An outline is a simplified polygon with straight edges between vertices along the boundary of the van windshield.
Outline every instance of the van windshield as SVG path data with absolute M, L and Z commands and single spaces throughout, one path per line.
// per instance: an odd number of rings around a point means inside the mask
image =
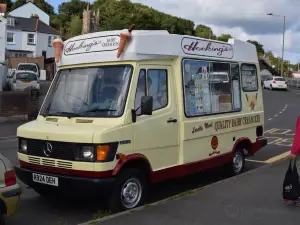
M 124 65 L 120 65 L 118 66 L 92 67 L 88 68 L 64 69 L 59 71 L 54 80 L 41 110 L 41 115 L 46 116 L 81 117 L 118 117 L 122 116 L 124 109 L 131 77 L 132 73 L 132 66 Z

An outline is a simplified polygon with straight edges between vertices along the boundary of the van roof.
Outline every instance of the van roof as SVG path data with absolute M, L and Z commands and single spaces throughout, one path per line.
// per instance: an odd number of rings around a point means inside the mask
M 62 56 L 58 66 L 89 63 L 140 60 L 181 57 L 198 58 L 221 59 L 231 61 L 257 63 L 258 59 L 257 55 L 256 48 L 253 44 L 235 39 L 229 39 L 228 43 L 219 41 L 206 39 L 185 35 L 170 34 L 167 30 L 132 30 L 132 38 L 125 48 L 120 58 L 117 58 L 117 52 L 119 44 L 121 30 L 117 30 L 115 31 L 107 31 L 91 33 L 74 37 L 65 41 Z

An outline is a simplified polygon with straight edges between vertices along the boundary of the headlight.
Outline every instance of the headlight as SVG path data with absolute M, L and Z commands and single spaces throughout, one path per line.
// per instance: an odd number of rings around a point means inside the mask
M 20 141 L 20 147 L 19 151 L 22 153 L 27 153 L 27 141 L 23 139 Z
M 95 151 L 93 146 L 83 146 L 79 148 L 77 160 L 82 161 L 94 161 L 95 159 Z

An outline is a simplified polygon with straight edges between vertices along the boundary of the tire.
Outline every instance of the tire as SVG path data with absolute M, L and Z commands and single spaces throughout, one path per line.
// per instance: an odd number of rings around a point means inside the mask
M 237 148 L 234 153 L 232 164 L 231 162 L 228 166 L 228 167 L 230 175 L 231 175 L 235 176 L 240 174 L 243 173 L 245 165 L 245 158 L 244 149 L 242 148 Z
M 132 209 L 143 205 L 147 197 L 148 191 L 148 183 L 144 175 L 137 169 L 132 168 L 128 168 L 121 172 L 117 179 L 116 183 L 114 187 L 111 195 L 108 200 L 108 206 L 111 213 L 115 213 L 123 211 Z M 128 191 L 127 194 L 133 194 L 128 198 L 133 198 L 133 203 L 128 200 L 124 199 L 124 191 Z M 132 193 L 129 192 L 132 191 Z
M 5 225 L 6 223 L 4 214 L 1 212 L 0 213 L 0 225 Z

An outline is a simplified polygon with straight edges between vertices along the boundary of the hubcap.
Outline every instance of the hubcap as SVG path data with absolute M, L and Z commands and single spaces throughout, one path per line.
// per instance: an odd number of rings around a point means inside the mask
M 235 152 L 233 162 L 233 169 L 235 173 L 239 173 L 241 170 L 243 166 L 243 158 L 242 153 L 238 151 L 239 152 Z
M 121 200 L 124 207 L 128 209 L 133 208 L 138 204 L 141 198 L 142 194 L 142 187 L 140 181 L 134 178 L 130 178 L 123 186 L 121 192 Z

